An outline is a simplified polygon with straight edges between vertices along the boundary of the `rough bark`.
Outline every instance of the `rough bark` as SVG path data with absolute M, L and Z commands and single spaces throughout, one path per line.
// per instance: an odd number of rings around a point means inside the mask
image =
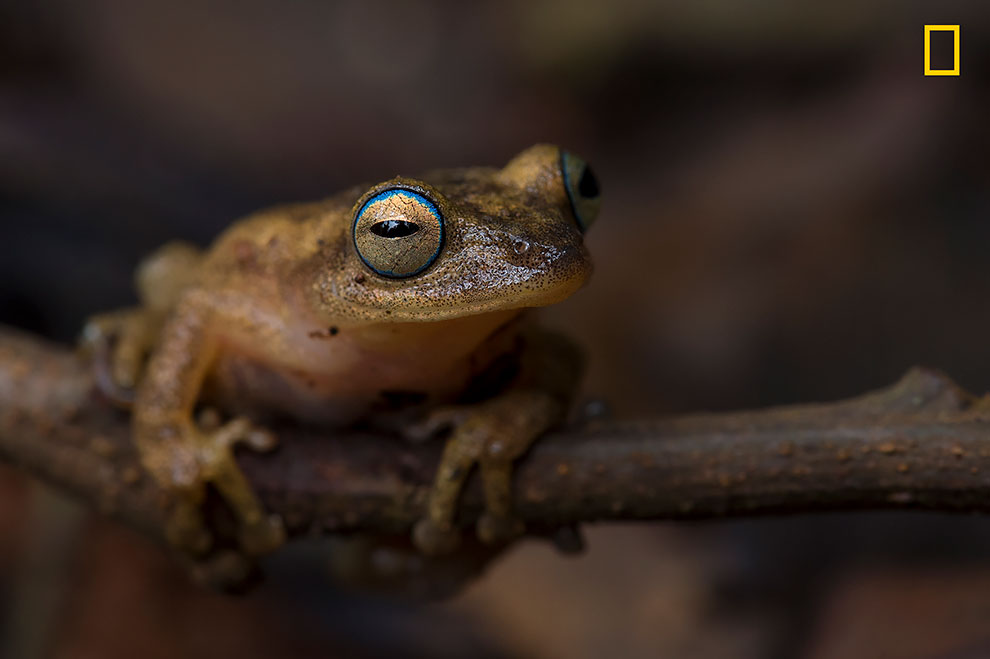
M 515 480 L 515 510 L 536 528 L 599 520 L 650 520 L 807 512 L 817 510 L 910 508 L 949 511 L 990 512 L 990 399 L 972 397 L 939 372 L 915 368 L 891 387 L 844 401 L 732 413 L 699 414 L 643 421 L 596 421 L 548 434 L 520 461 Z M 96 391 L 89 368 L 69 350 L 0 327 L 0 458 L 58 487 L 71 491 L 103 512 L 162 537 L 160 506 L 164 495 L 141 471 L 129 438 L 129 415 L 107 403 Z M 419 518 L 440 447 L 438 442 L 412 446 L 395 438 L 365 433 L 334 433 L 287 425 L 274 428 L 281 446 L 268 455 L 243 453 L 239 460 L 269 508 L 283 516 L 292 535 L 338 531 L 404 532 Z M 473 481 L 464 498 L 462 522 L 469 523 L 480 511 L 480 489 Z

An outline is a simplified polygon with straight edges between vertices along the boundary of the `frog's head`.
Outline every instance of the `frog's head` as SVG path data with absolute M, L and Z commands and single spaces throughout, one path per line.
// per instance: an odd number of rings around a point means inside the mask
M 552 304 L 566 298 L 585 282 L 591 271 L 591 261 L 583 243 L 583 235 L 598 214 L 599 186 L 590 168 L 578 157 L 551 145 L 536 145 L 520 153 L 502 169 L 474 168 L 437 171 L 418 178 L 398 177 L 369 188 L 354 204 L 349 226 L 347 263 L 320 285 L 324 300 L 339 308 L 340 303 L 365 320 L 431 321 Z

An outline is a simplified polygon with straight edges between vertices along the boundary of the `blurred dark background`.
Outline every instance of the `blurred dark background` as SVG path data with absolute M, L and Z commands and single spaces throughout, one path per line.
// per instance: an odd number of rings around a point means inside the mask
M 499 2 L 233 1 L 189 3 L 155 0 L 3 0 L 0 14 L 0 320 L 68 343 L 88 314 L 132 303 L 131 273 L 143 254 L 173 237 L 205 243 L 235 217 L 269 204 L 324 197 L 348 185 L 443 166 L 499 164 L 534 141 L 561 143 L 592 162 L 604 187 L 604 211 L 587 240 L 597 266 L 591 286 L 543 316 L 581 341 L 591 360 L 585 392 L 607 399 L 618 416 L 736 408 L 847 396 L 890 383 L 914 363 L 939 367 L 978 394 L 990 388 L 990 12 L 986 3 L 873 0 L 808 4 L 783 1 L 515 0 Z M 601 526 L 589 529 L 589 553 L 567 560 L 538 543 L 522 543 L 455 599 L 423 607 L 341 592 L 305 560 L 283 559 L 267 586 L 248 598 L 231 599 L 197 590 L 157 548 L 5 470 L 0 477 L 0 657 L 388 656 L 962 658 L 990 656 L 990 519 L 912 514 L 837 515 L 688 525 Z M 924 24 L 961 24 L 961 76 L 923 77 Z

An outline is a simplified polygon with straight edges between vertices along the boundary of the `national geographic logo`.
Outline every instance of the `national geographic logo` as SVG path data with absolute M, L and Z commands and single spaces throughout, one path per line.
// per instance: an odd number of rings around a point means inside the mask
M 926 76 L 960 76 L 960 25 L 925 25 L 924 32 L 924 64 Z M 948 55 L 952 52 L 951 68 L 945 68 L 948 63 Z M 932 68 L 933 51 L 936 63 L 940 68 Z M 936 40 L 935 46 L 933 50 L 933 32 Z M 949 48 L 949 42 L 947 37 L 951 37 L 951 52 Z

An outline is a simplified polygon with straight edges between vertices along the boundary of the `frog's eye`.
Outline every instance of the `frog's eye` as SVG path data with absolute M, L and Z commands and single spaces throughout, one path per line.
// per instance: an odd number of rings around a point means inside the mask
M 598 182 L 589 165 L 577 155 L 561 150 L 561 169 L 567 195 L 575 218 L 582 231 L 587 231 L 596 218 L 600 207 L 600 190 Z
M 444 242 L 444 224 L 438 206 L 421 193 L 403 188 L 392 188 L 377 193 L 365 201 L 356 212 L 353 228 L 353 239 L 358 254 L 364 263 L 378 274 L 392 278 L 402 278 L 414 276 L 429 267 L 437 258 Z

